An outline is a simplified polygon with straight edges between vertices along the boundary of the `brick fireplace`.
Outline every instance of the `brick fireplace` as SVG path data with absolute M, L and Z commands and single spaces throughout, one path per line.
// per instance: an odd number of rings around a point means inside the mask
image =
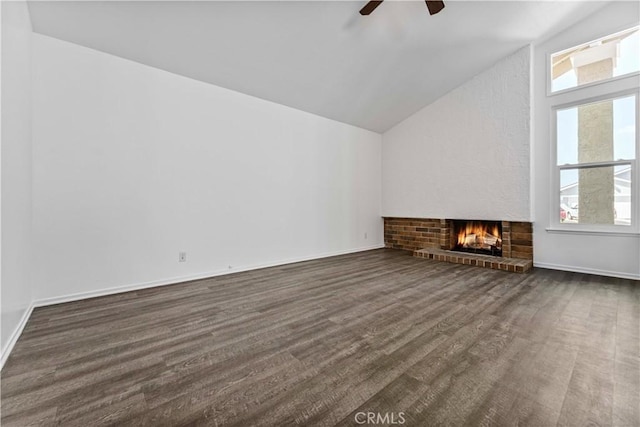
M 456 246 L 457 237 L 454 232 L 454 219 L 429 219 L 384 217 L 384 231 L 385 247 L 412 251 L 414 256 L 424 258 L 522 273 L 531 270 L 533 262 L 532 222 L 522 222 L 500 221 L 501 231 L 501 257 L 482 253 L 459 252 L 451 250 Z

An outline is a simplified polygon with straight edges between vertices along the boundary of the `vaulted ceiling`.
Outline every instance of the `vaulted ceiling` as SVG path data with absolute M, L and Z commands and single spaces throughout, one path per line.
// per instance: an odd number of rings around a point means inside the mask
M 123 2 L 113 1 L 42 2 L 32 1 L 29 5 L 34 31 L 192 78 L 378 132 L 383 132 L 529 42 L 546 37 L 582 19 L 605 4 L 592 1 L 448 1 L 443 12 L 430 17 L 423 1 L 386 1 L 366 18 L 357 13 L 367 1 L 158 1 Z

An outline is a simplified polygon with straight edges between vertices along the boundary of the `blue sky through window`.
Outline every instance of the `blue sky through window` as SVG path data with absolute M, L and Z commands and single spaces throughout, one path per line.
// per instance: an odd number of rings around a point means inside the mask
M 635 138 L 636 126 L 635 119 L 636 115 L 635 108 L 636 104 L 634 95 L 613 100 L 614 128 L 614 160 L 634 160 L 636 155 Z M 557 165 L 578 164 L 578 106 L 557 111 Z M 560 186 L 563 187 L 578 182 L 578 170 L 572 170 L 562 174 Z

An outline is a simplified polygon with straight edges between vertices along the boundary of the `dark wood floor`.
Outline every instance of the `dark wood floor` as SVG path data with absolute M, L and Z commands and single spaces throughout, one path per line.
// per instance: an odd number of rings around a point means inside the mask
M 2 372 L 2 425 L 54 424 L 66 426 L 126 425 L 231 425 L 235 426 L 354 425 L 357 412 L 381 413 L 411 426 L 450 425 L 610 426 L 640 426 L 640 282 L 537 269 L 524 275 L 418 259 L 400 251 L 378 250 L 36 309 Z

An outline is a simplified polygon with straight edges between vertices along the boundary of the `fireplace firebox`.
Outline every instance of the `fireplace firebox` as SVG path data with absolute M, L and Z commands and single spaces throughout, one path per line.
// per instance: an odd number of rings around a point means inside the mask
M 499 221 L 453 220 L 453 227 L 451 236 L 452 244 L 452 250 L 456 251 L 483 254 L 495 256 L 502 256 L 502 223 Z

